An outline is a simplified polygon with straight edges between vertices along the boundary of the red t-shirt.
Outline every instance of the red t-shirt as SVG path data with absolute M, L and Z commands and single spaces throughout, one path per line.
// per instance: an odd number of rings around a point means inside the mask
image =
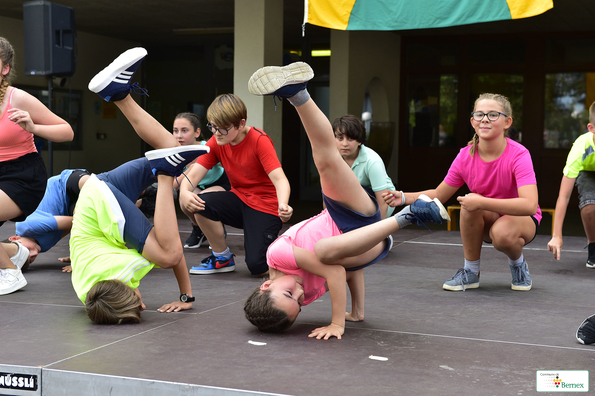
M 237 195 L 245 204 L 256 210 L 278 216 L 278 202 L 275 188 L 268 175 L 272 171 L 281 167 L 271 138 L 261 130 L 251 127 L 244 139 L 237 145 L 226 144 L 222 146 L 218 145 L 214 136 L 205 144 L 210 147 L 210 152 L 199 157 L 196 162 L 209 170 L 220 161 L 230 181 L 232 187 L 231 191 Z

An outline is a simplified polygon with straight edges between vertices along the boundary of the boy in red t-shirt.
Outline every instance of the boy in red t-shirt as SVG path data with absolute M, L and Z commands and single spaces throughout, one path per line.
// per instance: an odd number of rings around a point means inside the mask
M 184 213 L 195 220 L 207 238 L 212 250 L 212 254 L 190 270 L 190 274 L 206 274 L 235 271 L 234 257 L 226 243 L 223 223 L 244 230 L 245 261 L 252 275 L 262 275 L 268 271 L 265 255 L 268 247 L 277 237 L 283 222 L 287 222 L 291 217 L 293 210 L 288 204 L 290 193 L 290 186 L 276 154 L 271 138 L 261 130 L 246 125 L 247 111 L 245 104 L 240 98 L 232 94 L 217 96 L 207 110 L 207 126 L 213 135 L 207 144 L 211 149 L 210 153 L 199 157 L 196 163 L 187 173 L 187 179 L 182 182 L 179 197 L 180 205 Z M 209 170 L 220 162 L 227 174 L 232 187 L 231 191 L 205 193 L 200 196 L 192 192 Z

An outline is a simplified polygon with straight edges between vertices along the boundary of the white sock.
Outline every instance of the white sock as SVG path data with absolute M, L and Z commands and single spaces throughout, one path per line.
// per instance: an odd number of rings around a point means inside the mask
M 470 261 L 466 259 L 465 260 L 464 268 L 468 269 L 469 270 L 475 274 L 478 275 L 480 270 L 480 259 L 479 259 L 475 261 Z
M 524 260 L 524 256 L 525 255 L 521 254 L 520 258 L 516 260 L 511 260 L 510 258 L 508 259 L 510 267 L 511 266 L 517 266 L 522 264 Z
M 406 215 L 411 213 L 409 204 L 407 206 L 400 211 L 395 216 L 396 219 L 400 229 L 401 229 L 411 224 L 412 224 L 410 220 Z
M 212 251 L 212 254 L 216 256 L 217 257 L 222 257 L 227 259 L 231 257 L 232 255 L 230 251 L 229 247 L 227 247 L 226 250 L 220 253 L 218 252 Z

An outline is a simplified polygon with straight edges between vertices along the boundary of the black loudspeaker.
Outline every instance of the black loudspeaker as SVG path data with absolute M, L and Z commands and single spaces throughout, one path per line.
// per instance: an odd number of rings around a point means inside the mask
M 24 44 L 24 57 L 25 75 L 31 76 L 40 75 L 70 76 L 75 73 L 76 63 L 76 32 L 74 16 L 74 12 L 72 8 L 45 1 L 31 1 L 23 4 Z

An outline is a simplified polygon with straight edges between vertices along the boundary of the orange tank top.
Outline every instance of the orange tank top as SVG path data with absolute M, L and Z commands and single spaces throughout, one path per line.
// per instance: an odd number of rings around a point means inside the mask
M 4 111 L 0 116 L 0 162 L 3 162 L 16 159 L 32 152 L 38 152 L 34 144 L 34 135 L 8 119 L 8 110 L 12 108 L 11 103 L 12 95 L 17 88 L 12 88 L 8 98 L 7 106 Z

